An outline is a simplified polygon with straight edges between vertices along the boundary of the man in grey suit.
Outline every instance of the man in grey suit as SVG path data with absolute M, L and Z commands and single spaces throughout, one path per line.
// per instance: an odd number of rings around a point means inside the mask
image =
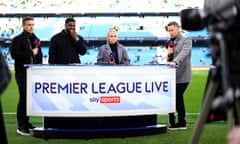
M 118 37 L 117 32 L 114 28 L 110 28 L 107 35 L 107 40 L 106 44 L 102 45 L 98 50 L 99 50 L 97 58 L 97 64 L 126 64 L 126 65 L 130 63 L 130 59 L 128 55 L 127 51 L 123 45 L 118 42 Z
M 169 130 L 172 130 L 187 129 L 186 125 L 185 114 L 184 93 L 187 88 L 188 84 L 190 83 L 192 78 L 191 69 L 191 58 L 192 40 L 190 37 L 186 37 L 181 34 L 180 27 L 178 23 L 174 21 L 168 23 L 167 28 L 168 31 L 170 36 L 170 42 L 171 40 L 174 44 L 170 46 L 172 47 L 168 47 L 168 53 L 169 59 L 167 63 L 167 65 L 171 65 L 175 67 L 176 67 L 176 110 L 178 114 L 178 121 L 176 124 L 175 119 L 175 114 L 173 113 L 169 113 L 169 121 L 170 125 Z

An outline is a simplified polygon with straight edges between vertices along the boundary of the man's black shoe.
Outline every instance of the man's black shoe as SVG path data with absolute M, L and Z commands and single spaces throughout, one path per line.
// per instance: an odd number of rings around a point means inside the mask
M 187 129 L 186 124 L 182 124 L 176 123 L 178 124 L 172 125 L 169 127 L 167 128 L 170 130 L 186 130 Z
M 28 136 L 32 135 L 29 130 L 29 129 L 25 127 L 22 127 L 17 129 L 17 133 L 24 136 Z

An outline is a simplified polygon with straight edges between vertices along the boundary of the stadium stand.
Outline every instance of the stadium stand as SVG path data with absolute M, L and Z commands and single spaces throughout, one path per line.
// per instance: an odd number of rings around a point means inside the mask
M 110 27 L 114 27 L 118 29 L 119 35 L 119 40 L 128 47 L 129 54 L 132 60 L 131 64 L 142 64 L 157 63 L 158 56 L 157 49 L 162 48 L 167 37 L 165 27 L 168 22 L 174 20 L 179 22 L 180 20 L 178 13 L 181 9 L 191 7 L 198 7 L 202 9 L 203 1 L 181 0 L 146 0 L 139 2 L 139 0 L 109 0 L 111 1 L 101 0 L 82 1 L 74 0 L 22 0 L 16 0 L 0 1 L 0 2 L 0 46 L 10 65 L 14 63 L 13 62 L 8 53 L 8 47 L 13 37 L 21 32 L 21 24 L 22 16 L 31 15 L 35 17 L 35 32 L 40 38 L 43 43 L 45 60 L 47 59 L 48 43 L 51 36 L 63 29 L 65 17 L 68 16 L 74 16 L 77 22 L 77 32 L 84 37 L 89 47 L 88 54 L 81 58 L 84 64 L 94 64 L 97 52 L 96 48 L 105 41 L 106 33 Z M 208 38 L 209 34 L 206 29 L 195 32 L 182 31 L 187 35 L 191 36 L 195 40 L 196 44 L 193 53 L 193 65 L 207 66 L 211 64 L 211 58 L 207 56 L 208 54 L 208 49 L 205 43 L 197 45 Z
M 30 10 L 33 14 L 40 13 L 44 14 L 51 13 L 80 13 L 78 12 L 85 13 L 93 13 L 124 12 L 162 12 L 179 12 L 181 9 L 189 7 L 197 7 L 202 8 L 203 4 L 203 0 L 194 1 L 192 0 L 144 0 L 140 2 L 137 0 L 108 0 L 110 1 L 102 0 L 92 0 L 88 1 L 70 0 L 12 0 L 6 1 L 2 0 L 0 3 L 0 8 L 4 14 L 19 13 L 25 14 L 30 12 L 25 10 Z

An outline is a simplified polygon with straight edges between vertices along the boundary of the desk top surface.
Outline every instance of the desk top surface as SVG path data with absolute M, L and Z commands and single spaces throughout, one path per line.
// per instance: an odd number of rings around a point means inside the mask
M 51 68 L 56 69 L 60 69 L 65 68 L 69 69 L 84 68 L 88 67 L 89 68 L 127 68 L 131 67 L 138 68 L 143 68 L 156 67 L 160 67 L 162 69 L 167 69 L 174 68 L 170 66 L 157 64 L 153 65 L 112 65 L 108 64 L 100 65 L 87 65 L 77 64 L 61 65 L 57 65 L 41 64 L 32 64 L 30 65 L 26 65 L 27 67 L 37 69 L 39 68 L 44 69 L 46 68 L 47 69 Z

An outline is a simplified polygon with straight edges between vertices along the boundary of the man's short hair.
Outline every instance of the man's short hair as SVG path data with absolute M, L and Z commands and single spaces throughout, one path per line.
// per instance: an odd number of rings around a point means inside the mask
M 117 34 L 117 33 L 116 29 L 112 28 L 109 28 L 107 35 L 109 35 L 109 33 L 114 32 Z
M 26 21 L 30 20 L 34 20 L 34 18 L 29 16 L 25 17 L 22 19 L 22 25 L 24 25 Z
M 108 33 L 111 32 L 116 32 L 118 31 L 114 28 L 109 28 Z
M 77 21 L 73 18 L 68 18 L 65 20 L 65 24 L 68 24 L 70 22 L 75 22 Z
M 167 26 L 172 26 L 173 25 L 177 27 L 178 28 L 180 28 L 180 26 L 176 21 L 172 21 L 168 23 Z

